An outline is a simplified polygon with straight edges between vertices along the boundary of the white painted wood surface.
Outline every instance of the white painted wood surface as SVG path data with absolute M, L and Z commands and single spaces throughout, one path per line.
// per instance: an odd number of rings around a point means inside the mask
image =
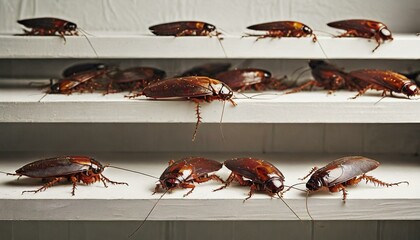
M 313 58 L 322 59 L 419 59 L 419 53 L 414 49 L 420 49 L 420 38 L 413 34 L 396 34 L 393 41 L 388 41 L 372 53 L 372 49 L 376 46 L 376 42 L 367 39 L 353 38 L 337 38 L 322 36 L 318 37 L 319 43 L 313 43 L 311 38 L 298 38 L 264 39 L 257 41 L 253 37 L 245 38 L 228 35 L 220 42 L 217 38 L 199 37 L 166 37 L 158 36 L 126 35 L 107 33 L 105 34 L 96 34 L 87 37 L 94 47 L 94 51 L 84 36 L 66 37 L 66 44 L 60 37 L 36 36 L 20 36 L 0 35 L 0 58 L 7 58 L 94 58 L 138 58 L 143 59 L 154 58 L 167 59 L 180 58 L 184 59 L 193 58 L 221 59 L 225 58 L 234 59 L 240 58 L 257 59 L 285 58 L 290 59 L 309 59 Z
M 21 191 L 36 189 L 41 185 L 39 179 L 22 178 L 18 181 L 12 176 L 0 175 L 0 202 L 1 220 L 142 220 L 161 194 L 152 195 L 156 179 L 110 168 L 103 172 L 111 180 L 128 182 L 130 186 L 112 185 L 105 189 L 101 183 L 96 183 L 90 186 L 78 186 L 75 197 L 70 195 L 71 184 L 60 184 L 38 194 L 26 193 L 22 195 Z M 343 205 L 340 193 L 319 192 L 309 195 L 309 210 L 315 220 L 420 220 L 420 192 L 416 190 L 420 184 L 418 157 L 399 155 L 374 155 L 367 156 L 382 162 L 381 166 L 368 174 L 387 182 L 408 181 L 410 185 L 403 184 L 396 187 L 376 187 L 371 184 L 360 183 L 357 187 L 348 187 L 348 201 Z M 202 184 L 198 184 L 194 192 L 186 197 L 182 197 L 188 190 L 178 189 L 165 195 L 151 215 L 149 220 L 210 220 L 214 221 L 249 220 L 298 220 L 280 200 L 271 198 L 263 193 L 256 193 L 249 201 L 242 202 L 250 189 L 233 184 L 226 189 L 215 192 L 211 190 L 220 187 L 220 183 L 208 182 Z M 289 185 L 300 182 L 298 178 L 303 177 L 314 166 L 322 166 L 343 155 L 335 154 L 252 154 L 273 163 L 282 171 L 286 179 L 285 184 Z M 140 171 L 159 177 L 167 165 L 167 161 L 187 156 L 189 153 L 162 154 L 93 154 L 101 163 L 109 163 L 134 170 Z M 34 160 L 34 154 L 1 154 L 2 171 L 11 172 L 25 164 Z M 283 197 L 302 219 L 309 219 L 305 207 L 305 194 L 297 191 L 290 191 Z M 202 154 L 200 155 L 221 161 L 234 157 L 249 156 L 245 154 L 229 153 L 231 154 Z M 229 171 L 224 168 L 218 173 L 222 178 L 228 177 Z
M 326 90 L 288 94 L 281 92 L 245 93 L 245 95 L 235 94 L 234 100 L 237 104 L 236 108 L 226 101 L 223 119 L 223 123 L 420 123 L 420 105 L 418 100 L 411 100 L 404 97 L 388 97 L 381 100 L 381 92 L 372 91 L 356 99 L 348 99 L 356 95 L 356 92 L 340 91 L 329 95 Z M 124 123 L 196 123 L 195 103 L 181 99 L 175 100 L 159 100 L 147 99 L 143 96 L 136 99 L 129 99 L 124 97 L 128 92 L 104 95 L 100 93 L 88 93 L 67 95 L 57 94 L 44 94 L 42 90 L 36 88 L 20 89 L 6 88 L 0 90 L 0 122 L 57 122 Z M 201 103 L 201 114 L 204 123 L 219 123 L 223 109 L 223 102 Z

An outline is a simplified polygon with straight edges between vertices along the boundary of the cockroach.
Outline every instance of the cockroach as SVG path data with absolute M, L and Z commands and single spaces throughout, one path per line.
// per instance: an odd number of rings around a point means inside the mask
M 97 80 L 105 76 L 109 73 L 110 69 L 106 68 L 102 69 L 97 69 L 75 73 L 69 77 L 58 80 L 58 83 L 52 84 L 48 93 L 55 94 L 70 94 L 77 91 L 81 92 L 88 91 L 92 92 L 97 89 L 104 87 L 99 85 L 106 85 L 106 87 L 110 87 L 108 83 L 103 84 L 103 83 L 94 82 L 94 80 Z
M 312 29 L 308 26 L 300 22 L 294 21 L 273 21 L 275 22 L 270 22 L 253 25 L 247 27 L 247 29 L 259 31 L 266 31 L 266 34 L 247 34 L 243 37 L 248 37 L 250 36 L 257 37 L 256 41 L 263 38 L 272 38 L 293 37 L 298 38 L 311 36 L 313 41 L 313 42 L 317 42 L 317 38 Z
M 346 32 L 336 37 L 358 37 L 371 39 L 374 38 L 378 45 L 371 51 L 373 52 L 383 43 L 388 40 L 393 40 L 392 33 L 384 23 L 376 21 L 363 19 L 353 19 L 349 20 L 345 20 L 327 23 L 327 25 L 331 27 L 345 30 Z
M 87 72 L 97 70 L 105 69 L 110 67 L 103 63 L 81 63 L 83 64 L 79 64 L 73 65 L 67 68 L 63 71 L 62 76 L 65 78 L 67 78 L 79 73 L 83 72 Z
M 185 197 L 193 191 L 195 187 L 194 182 L 198 183 L 202 183 L 211 180 L 215 180 L 224 183 L 224 181 L 218 176 L 213 173 L 216 172 L 222 168 L 223 164 L 217 161 L 200 157 L 187 157 L 177 161 L 171 160 L 168 167 L 165 170 L 160 177 L 157 183 L 155 188 L 154 193 L 158 192 L 160 188 L 170 191 L 177 188 L 190 188 L 190 191 L 183 195 Z
M 299 217 L 290 207 L 283 199 L 282 194 L 284 187 L 284 182 L 285 178 L 281 171 L 274 166 L 270 163 L 261 159 L 257 158 L 247 157 L 249 158 L 235 158 L 225 161 L 224 164 L 228 169 L 232 171 L 222 187 L 221 187 L 212 191 L 218 191 L 225 188 L 230 185 L 233 181 L 237 181 L 241 186 L 249 186 L 250 190 L 247 197 L 242 201 L 249 200 L 255 191 L 264 191 L 273 198 L 276 194 L 294 214 L 299 220 Z
M 276 195 L 281 198 L 280 192 L 284 189 L 284 176 L 275 166 L 268 162 L 257 158 L 236 158 L 227 160 L 223 163 L 228 169 L 232 171 L 226 181 L 225 185 L 213 191 L 217 191 L 225 188 L 230 185 L 231 182 L 236 181 L 243 186 L 250 186 L 250 190 L 247 197 L 244 201 L 249 199 L 255 191 L 265 191 L 272 197 Z
M 229 101 L 234 107 L 237 104 L 232 100 L 233 92 L 229 86 L 222 82 L 208 77 L 200 76 L 191 76 L 189 77 L 181 77 L 168 79 L 151 84 L 145 87 L 141 93 L 129 97 L 132 98 L 143 95 L 156 99 L 180 97 L 181 98 L 185 98 L 196 103 L 196 110 L 197 120 L 192 139 L 193 142 L 197 134 L 198 126 L 201 121 L 200 108 L 200 103 L 204 101 L 209 102 L 216 100 Z
M 129 239 L 142 227 L 154 209 L 165 194 L 177 188 L 190 189 L 184 196 L 185 197 L 193 192 L 195 188 L 194 182 L 197 183 L 202 183 L 211 180 L 215 180 L 224 183 L 224 181 L 214 173 L 223 168 L 223 164 L 217 161 L 201 157 L 185 157 L 178 161 L 170 160 L 169 165 L 162 174 L 157 182 L 153 194 L 157 193 L 161 188 L 165 190 L 164 192 L 155 203 L 139 226 L 129 235 Z
M 366 175 L 366 173 L 375 169 L 381 164 L 374 160 L 361 156 L 349 156 L 341 158 L 335 160 L 323 167 L 319 169 L 315 167 L 311 170 L 309 174 L 302 179 L 303 180 L 310 176 L 311 176 L 306 184 L 307 192 L 314 192 L 326 188 L 331 192 L 337 192 L 342 191 L 343 195 L 342 199 L 345 203 L 347 196 L 346 186 L 357 185 L 362 180 L 373 183 L 374 185 L 390 187 L 392 186 L 396 186 L 403 183 L 409 183 L 405 181 L 394 183 L 387 183 L 377 179 L 375 177 Z
M 212 78 L 214 78 L 216 74 L 226 71 L 231 67 L 231 63 L 209 63 L 207 64 L 206 64 L 194 67 L 182 73 L 179 77 L 194 76 L 204 76 Z
M 250 89 L 254 89 L 258 91 L 268 90 L 266 89 L 283 90 L 287 88 L 287 87 L 281 80 L 273 78 L 270 72 L 262 69 L 249 68 L 247 69 L 236 69 L 223 72 L 216 75 L 215 78 L 225 83 L 232 89 L 236 91 L 242 91 Z
M 393 92 L 405 94 L 408 97 L 420 94 L 420 91 L 416 84 L 409 79 L 405 76 L 401 74 L 391 71 L 387 70 L 365 69 L 363 70 L 358 70 L 350 72 L 349 75 L 355 79 L 365 82 L 365 87 L 359 91 L 359 92 L 354 98 L 362 95 L 369 89 L 373 89 L 383 91 L 382 96 L 385 96 L 388 91 L 392 97 Z
M 76 23 L 61 19 L 57 18 L 47 17 L 43 17 L 41 18 L 35 18 L 19 20 L 17 22 L 30 29 L 30 30 L 23 29 L 24 33 L 17 35 L 36 36 L 59 36 L 66 42 L 65 36 L 78 36 L 79 34 L 78 29 L 84 33 L 83 35 L 86 39 L 96 56 L 99 56 L 89 39 L 86 35 L 86 31 L 82 30 Z
M 322 60 L 310 60 L 309 63 L 311 70 L 312 75 L 314 79 L 307 82 L 298 87 L 297 87 L 285 93 L 293 93 L 301 91 L 306 88 L 315 86 L 323 88 L 332 92 L 341 89 L 353 90 L 357 90 L 361 89 L 357 82 L 353 81 L 349 74 L 335 66 Z
M 36 193 L 44 190 L 65 179 L 69 180 L 73 185 L 71 194 L 74 196 L 76 187 L 79 182 L 81 182 L 88 185 L 100 181 L 107 187 L 106 183 L 117 184 L 122 184 L 129 185 L 124 182 L 118 182 L 112 181 L 103 175 L 102 173 L 107 166 L 88 156 L 60 156 L 36 161 L 29 163 L 18 169 L 17 169 L 15 174 L 9 174 L 7 175 L 24 176 L 32 178 L 41 178 L 49 181 L 43 186 L 36 190 L 27 190 L 22 192 L 22 194 L 26 192 L 32 192 Z
M 110 77 L 113 82 L 113 84 L 117 85 L 117 88 L 122 91 L 126 91 L 126 90 L 130 91 L 141 90 L 148 85 L 156 81 L 164 79 L 166 76 L 166 72 L 162 70 L 156 68 L 148 67 L 135 67 L 127 69 L 118 71 Z
M 37 18 L 18 20 L 17 22 L 23 25 L 31 30 L 24 29 L 24 35 L 38 35 L 45 36 L 58 35 L 62 37 L 67 36 L 78 35 L 77 29 L 77 25 L 75 23 L 65 20 L 56 18 L 46 17 L 41 18 Z
M 211 24 L 205 22 L 197 21 L 178 21 L 176 22 L 172 22 L 160 24 L 149 27 L 149 30 L 154 34 L 160 36 L 177 36 L 175 37 L 184 36 L 219 36 L 221 33 L 217 31 L 215 26 Z

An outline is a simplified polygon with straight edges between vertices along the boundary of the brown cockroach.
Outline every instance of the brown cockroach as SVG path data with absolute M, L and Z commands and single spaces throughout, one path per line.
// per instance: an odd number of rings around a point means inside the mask
M 151 84 L 145 87 L 141 93 L 130 96 L 132 98 L 143 95 L 151 98 L 158 99 L 179 97 L 180 98 L 185 98 L 196 103 L 196 110 L 197 120 L 192 139 L 193 142 L 197 134 L 198 126 L 201 121 L 200 108 L 200 103 L 204 101 L 209 102 L 216 100 L 229 101 L 234 107 L 237 104 L 232 100 L 233 92 L 228 85 L 218 80 L 202 76 L 191 76 L 189 77 L 181 77 L 168 79 Z
M 307 176 L 301 179 L 303 180 L 310 176 L 311 176 L 306 185 L 307 191 L 312 192 L 326 188 L 331 192 L 337 192 L 342 191 L 343 195 L 343 201 L 346 202 L 347 194 L 346 187 L 349 186 L 358 184 L 362 180 L 373 183 L 374 185 L 390 187 L 391 186 L 396 186 L 403 183 L 408 183 L 407 181 L 403 181 L 395 183 L 387 183 L 379 180 L 372 176 L 365 175 L 366 173 L 375 169 L 381 164 L 374 160 L 361 156 L 349 156 L 341 158 L 335 160 L 321 168 L 314 167 Z
M 257 158 L 247 157 L 249 158 L 235 158 L 225 161 L 224 164 L 228 169 L 232 171 L 226 181 L 225 185 L 212 191 L 218 191 L 225 188 L 230 185 L 233 181 L 237 181 L 241 186 L 249 186 L 250 190 L 247 197 L 242 201 L 244 202 L 251 198 L 251 197 L 255 191 L 262 191 L 266 192 L 269 196 L 273 197 L 277 195 L 293 213 L 299 220 L 300 218 L 284 200 L 282 196 L 283 194 L 282 192 L 284 188 L 284 176 L 279 169 L 270 163 L 261 159 Z
M 148 67 L 134 67 L 123 70 L 116 71 L 116 73 L 111 76 L 112 83 L 119 89 L 115 91 L 136 91 L 141 90 L 148 85 L 156 81 L 164 79 L 166 76 L 166 72 L 162 70 L 156 68 Z
M 95 90 L 102 88 L 108 88 L 110 83 L 102 83 L 94 81 L 105 77 L 111 70 L 106 67 L 102 68 L 103 64 L 99 69 L 84 71 L 76 73 L 68 77 L 61 79 L 56 83 L 51 85 L 48 93 L 55 94 L 70 94 L 74 92 L 81 92 L 88 91 L 92 92 Z
M 84 33 L 83 35 L 86 39 L 96 56 L 98 57 L 98 54 L 89 39 L 86 35 L 87 32 L 77 26 L 77 24 L 69 21 L 57 18 L 47 17 L 43 17 L 41 18 L 35 18 L 18 20 L 17 22 L 30 29 L 30 30 L 23 29 L 25 33 L 16 35 L 33 36 L 59 36 L 66 42 L 65 36 L 78 36 L 79 34 L 78 29 Z
M 252 68 L 248 68 L 246 69 L 236 69 L 223 72 L 216 75 L 215 78 L 225 83 L 232 89 L 236 91 L 244 91 L 250 89 L 261 91 L 270 89 L 275 90 L 284 90 L 289 87 L 279 79 L 273 78 L 270 72 L 262 69 Z
M 194 76 L 204 76 L 212 78 L 214 78 L 216 74 L 226 71 L 231 67 L 231 63 L 207 63 L 209 64 L 205 64 L 198 66 L 194 67 L 182 73 L 179 77 Z
M 169 161 L 169 165 L 162 174 L 159 179 L 156 185 L 154 193 L 158 192 L 160 188 L 165 189 L 163 190 L 171 191 L 176 188 L 190 188 L 190 191 L 183 195 L 185 197 L 193 191 L 195 187 L 194 182 L 201 183 L 206 182 L 212 179 L 224 183 L 224 181 L 218 176 L 213 174 L 222 168 L 223 164 L 217 161 L 200 157 L 187 157 L 182 159 L 175 162 L 174 160 Z
M 298 87 L 286 92 L 287 94 L 301 91 L 306 88 L 315 86 L 323 88 L 330 91 L 329 93 L 341 89 L 354 90 L 358 90 L 361 88 L 358 84 L 358 82 L 353 81 L 349 74 L 335 66 L 322 60 L 309 60 L 309 67 L 310 65 L 312 75 L 314 79 L 307 82 Z
M 149 30 L 154 34 L 160 36 L 177 36 L 175 37 L 184 36 L 214 36 L 218 37 L 221 33 L 217 31 L 215 26 L 211 24 L 205 22 L 197 21 L 179 21 L 175 22 L 172 22 L 160 24 L 149 27 Z
M 21 177 L 22 176 L 26 176 L 32 178 L 48 179 L 48 182 L 40 188 L 36 190 L 23 191 L 22 194 L 26 192 L 32 192 L 36 193 L 44 190 L 65 179 L 69 180 L 73 185 L 71 194 L 74 196 L 76 187 L 79 182 L 81 182 L 88 185 L 100 181 L 102 181 L 105 187 L 107 187 L 106 183 L 117 184 L 122 184 L 129 185 L 124 182 L 118 182 L 112 181 L 105 177 L 102 173 L 108 165 L 103 165 L 93 158 L 86 156 L 59 156 L 61 157 L 56 157 L 35 161 L 25 165 L 17 170 L 15 174 L 7 174 Z
M 349 186 L 358 184 L 362 180 L 373 183 L 374 185 L 390 187 L 393 186 L 397 186 L 403 183 L 410 184 L 406 181 L 404 181 L 393 183 L 387 183 L 377 179 L 376 177 L 366 175 L 366 173 L 375 169 L 381 164 L 374 160 L 361 156 L 347 156 L 335 160 L 321 168 L 314 167 L 307 175 L 299 180 L 303 180 L 310 176 L 311 176 L 306 185 L 306 210 L 311 219 L 313 219 L 308 208 L 308 197 L 309 193 L 326 189 L 330 192 L 337 192 L 342 191 L 343 195 L 342 199 L 345 204 L 347 197 L 346 187 Z
M 388 91 L 392 97 L 393 92 L 405 94 L 409 98 L 410 96 L 419 95 L 420 91 L 416 84 L 409 79 L 405 76 L 401 74 L 391 71 L 387 70 L 367 69 L 363 70 L 358 70 L 350 72 L 349 75 L 355 79 L 364 82 L 364 86 L 354 98 L 363 95 L 367 90 L 372 89 L 383 91 L 382 96 L 385 96 Z
M 353 19 L 349 20 L 345 20 L 333 22 L 326 24 L 331 27 L 345 30 L 346 32 L 336 37 L 358 37 L 371 39 L 374 38 L 378 45 L 371 51 L 373 52 L 384 42 L 388 40 L 393 40 L 392 33 L 384 23 L 376 21 L 363 19 Z
M 139 226 L 129 235 L 129 239 L 142 227 L 154 209 L 165 194 L 177 188 L 190 189 L 184 196 L 185 197 L 191 193 L 195 188 L 194 182 L 197 183 L 202 183 L 211 180 L 215 180 L 224 183 L 224 181 L 218 176 L 214 174 L 223 167 L 223 164 L 217 161 L 201 157 L 186 157 L 177 161 L 171 160 L 169 161 L 169 165 L 162 174 L 156 184 L 153 194 L 157 193 L 161 188 L 166 191 L 160 196 Z
M 311 36 L 313 41 L 313 42 L 317 42 L 317 38 L 312 29 L 308 26 L 300 22 L 294 21 L 273 21 L 275 22 L 270 22 L 253 25 L 247 27 L 247 29 L 261 31 L 266 31 L 266 34 L 247 34 L 243 37 L 257 37 L 256 41 L 263 38 L 275 38 L 290 37 L 294 37 L 298 38 Z
M 46 17 L 41 18 L 35 18 L 19 20 L 17 22 L 31 29 L 29 30 L 24 29 L 24 35 L 36 35 L 45 36 L 58 35 L 62 37 L 67 36 L 78 35 L 77 29 L 77 25 L 75 23 L 65 20 L 56 18 Z

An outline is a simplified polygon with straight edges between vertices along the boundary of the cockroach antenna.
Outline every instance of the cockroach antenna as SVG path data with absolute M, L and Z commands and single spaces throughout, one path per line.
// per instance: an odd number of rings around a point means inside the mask
M 279 198 L 290 210 L 300 221 L 302 220 L 292 208 L 290 207 L 279 193 L 277 193 L 277 195 Z
M 170 189 L 167 189 L 158 199 L 154 204 L 153 206 L 148 213 L 145 218 L 141 223 L 128 237 L 128 238 L 132 238 L 136 232 L 138 232 L 145 223 L 146 221 L 149 217 L 157 205 L 163 197 Z
M 91 48 L 95 54 L 98 59 L 99 56 L 92 44 L 90 40 L 87 36 L 87 35 L 94 36 L 90 34 L 83 29 L 79 27 L 77 28 L 84 34 L 81 36 L 85 37 L 85 38 L 89 44 Z
M 141 172 L 137 171 L 124 168 L 110 165 L 105 165 L 104 168 L 108 167 L 117 169 L 126 171 L 135 173 L 150 177 L 152 178 L 159 179 L 158 177 L 151 175 Z

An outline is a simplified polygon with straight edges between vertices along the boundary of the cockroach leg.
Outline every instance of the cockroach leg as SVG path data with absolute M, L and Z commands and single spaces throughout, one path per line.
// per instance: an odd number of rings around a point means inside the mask
M 301 91 L 307 87 L 312 87 L 317 85 L 317 81 L 315 80 L 311 80 L 302 85 L 293 89 L 292 90 L 285 93 L 286 94 L 294 93 L 299 92 Z
M 101 174 L 100 175 L 101 178 L 100 178 L 103 183 L 104 183 L 105 187 L 107 187 L 106 184 L 106 182 L 113 184 L 120 184 L 127 185 L 128 187 L 128 183 L 124 182 L 119 182 L 113 181 L 109 179 Z
M 22 194 L 26 192 L 30 192 L 37 193 L 41 191 L 45 191 L 47 188 L 51 187 L 55 184 L 59 182 L 64 178 L 62 177 L 59 177 L 55 178 L 40 188 L 36 190 L 28 190 L 22 191 Z
M 198 130 L 199 125 L 201 122 L 201 118 L 202 120 L 200 113 L 200 100 L 196 99 L 192 99 L 196 104 L 196 111 L 197 121 L 195 127 L 194 133 L 193 134 L 192 141 L 196 141 L 195 140 Z
M 235 176 L 234 172 L 233 174 L 232 172 L 224 183 L 224 185 L 218 188 L 213 190 L 213 192 L 221 190 L 225 188 L 230 185 L 230 183 L 234 180 Z
M 305 180 L 307 178 L 319 168 L 315 166 L 316 167 L 313 167 L 307 175 L 302 178 L 299 178 L 299 180 Z
M 245 202 L 245 201 L 251 198 L 255 190 L 257 190 L 256 186 L 253 184 L 252 184 L 250 188 L 250 190 L 248 194 L 248 198 L 247 196 L 243 201 L 244 204 Z
M 359 90 L 358 94 L 353 97 L 349 98 L 351 99 L 355 99 L 360 96 L 364 94 L 368 89 L 372 88 L 372 85 L 369 85 L 364 88 L 360 90 Z
M 410 184 L 406 181 L 404 181 L 393 183 L 387 183 L 380 180 L 372 176 L 363 175 L 358 179 L 362 180 L 366 180 L 366 183 L 370 182 L 374 184 L 376 187 L 376 185 L 381 186 L 391 187 L 392 186 L 398 186 L 398 185 L 403 183 Z
M 72 183 L 72 196 L 76 195 L 75 194 L 75 192 L 78 180 L 75 176 L 71 176 L 70 179 L 70 180 Z
M 332 192 L 337 192 L 342 191 L 343 193 L 343 199 L 342 199 L 344 203 L 345 203 L 347 196 L 347 192 L 345 187 L 344 184 L 338 184 L 336 185 L 335 185 L 331 187 L 329 187 L 329 191 Z
M 184 188 L 191 188 L 191 190 L 187 192 L 187 193 L 182 196 L 185 197 L 192 193 L 195 188 L 195 185 L 190 183 L 184 182 L 185 183 L 181 183 L 181 187 Z

